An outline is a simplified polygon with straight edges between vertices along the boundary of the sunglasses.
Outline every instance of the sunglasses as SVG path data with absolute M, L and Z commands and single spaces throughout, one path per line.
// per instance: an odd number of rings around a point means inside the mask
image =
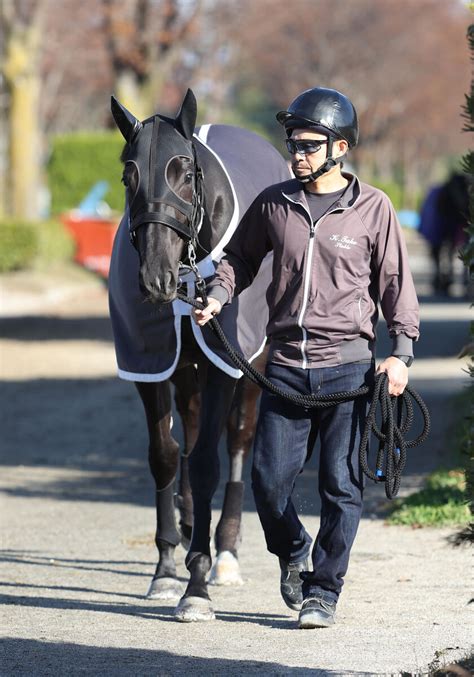
M 305 155 L 314 153 L 318 152 L 323 145 L 328 143 L 328 140 L 306 140 L 296 141 L 290 138 L 286 140 L 286 145 L 287 149 L 290 154 L 297 154 Z

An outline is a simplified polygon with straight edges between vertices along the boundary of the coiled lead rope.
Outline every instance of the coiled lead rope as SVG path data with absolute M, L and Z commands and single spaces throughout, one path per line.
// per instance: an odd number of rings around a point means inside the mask
M 386 497 L 392 499 L 396 496 L 400 487 L 402 472 L 406 462 L 406 449 L 420 445 L 428 437 L 430 429 L 430 419 L 428 410 L 420 395 L 408 385 L 401 396 L 395 397 L 388 394 L 388 376 L 384 373 L 376 374 L 371 403 L 359 450 L 359 458 L 362 469 L 365 475 L 376 482 L 384 482 Z M 233 363 L 252 381 L 264 389 L 306 409 L 315 408 L 326 408 L 370 394 L 372 390 L 369 386 L 363 386 L 355 390 L 319 396 L 290 393 L 279 388 L 252 366 L 228 341 L 217 319 L 213 316 L 209 324 L 220 340 Z M 423 429 L 420 435 L 414 439 L 407 441 L 404 437 L 412 425 L 414 418 L 413 404 L 410 397 L 414 400 L 420 409 L 423 419 Z M 370 469 L 368 463 L 368 443 L 372 432 L 379 441 L 375 472 Z M 205 304 L 178 292 L 178 298 L 199 309 L 203 309 Z M 381 424 L 379 429 L 376 422 L 377 407 L 381 407 Z M 197 289 L 206 301 L 204 285 L 200 284 Z M 394 407 L 398 407 L 396 424 L 394 417 Z

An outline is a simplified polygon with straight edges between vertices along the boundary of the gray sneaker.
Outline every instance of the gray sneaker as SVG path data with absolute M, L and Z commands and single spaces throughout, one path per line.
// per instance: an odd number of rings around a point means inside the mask
M 280 558 L 279 560 L 281 572 L 280 579 L 280 589 L 281 595 L 286 605 L 295 611 L 299 611 L 303 602 L 302 586 L 303 582 L 300 576 L 300 572 L 308 570 L 308 560 L 306 559 L 296 563 L 288 563 Z
M 312 596 L 305 599 L 299 614 L 298 627 L 303 629 L 307 629 L 328 627 L 334 624 L 335 620 L 336 602 L 322 596 Z

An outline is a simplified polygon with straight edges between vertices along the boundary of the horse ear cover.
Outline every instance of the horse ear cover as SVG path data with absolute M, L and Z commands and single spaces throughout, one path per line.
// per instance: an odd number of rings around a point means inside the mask
M 176 127 L 187 140 L 192 140 L 197 116 L 197 102 L 194 94 L 191 89 L 188 89 L 183 101 L 180 109 L 175 119 Z
M 111 96 L 111 111 L 118 128 L 127 142 L 129 144 L 134 135 L 141 127 L 141 122 L 131 113 L 113 96 Z

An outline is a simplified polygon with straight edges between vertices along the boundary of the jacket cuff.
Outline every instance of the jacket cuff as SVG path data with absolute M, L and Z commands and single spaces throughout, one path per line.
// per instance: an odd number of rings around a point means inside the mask
M 219 285 L 214 286 L 210 285 L 207 289 L 207 295 L 214 298 L 220 302 L 222 306 L 229 303 L 230 299 L 229 295 L 227 291 L 223 286 Z
M 413 346 L 413 339 L 402 333 L 400 333 L 392 338 L 392 349 L 391 354 L 395 356 L 398 355 L 405 355 L 410 357 L 414 357 Z

